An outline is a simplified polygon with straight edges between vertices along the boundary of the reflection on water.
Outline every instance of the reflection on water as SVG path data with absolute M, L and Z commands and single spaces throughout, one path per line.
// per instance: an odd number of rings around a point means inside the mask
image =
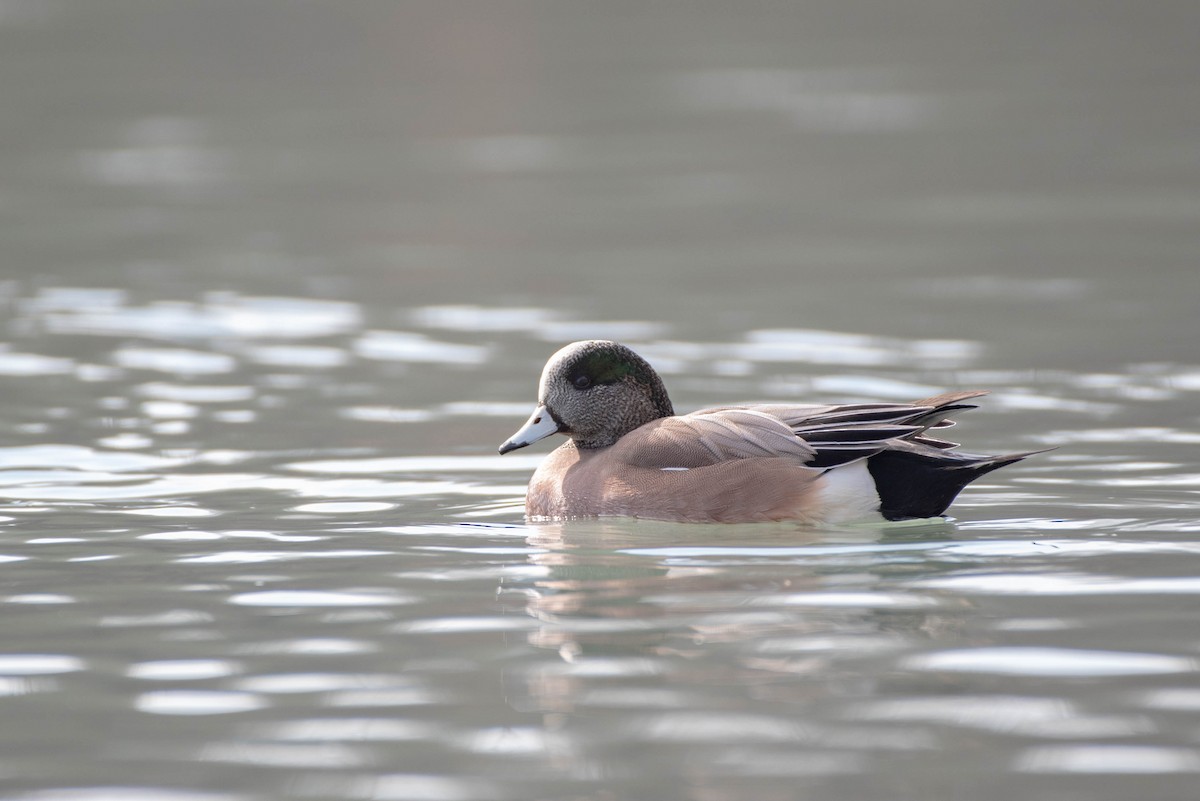
M 929 3 L 864 15 L 836 4 L 617 7 L 510 0 L 490 4 L 86 3 L 0 0 L 0 65 L 5 73 L 0 162 L 0 797 L 5 801 L 249 801 L 256 799 L 791 801 L 1193 799 L 1200 766 L 1197 473 L 1197 113 L 1194 3 L 1115 8 Z M 701 526 L 615 520 L 529 525 L 522 520 L 524 486 L 546 449 L 498 458 L 494 448 L 528 413 L 545 357 L 570 339 L 625 339 L 656 364 L 680 410 L 747 400 L 911 400 L 955 387 L 993 390 L 954 437 L 981 453 L 1059 448 L 971 485 L 952 509 L 958 520 L 814 530 L 789 525 Z
M 19 287 L 11 294 L 10 347 L 0 352 L 12 432 L 0 452 L 7 653 L 0 654 L 0 697 L 10 708 L 0 738 L 21 760 L 25 799 L 188 797 L 235 799 L 270 796 L 418 799 L 595 798 L 787 798 L 798 780 L 836 798 L 891 798 L 899 775 L 907 798 L 967 793 L 981 776 L 1039 798 L 1064 776 L 1097 793 L 1128 793 L 1122 782 L 1155 777 L 1169 798 L 1186 798 L 1200 768 L 1194 741 L 1198 663 L 1194 617 L 1178 600 L 1195 594 L 1194 422 L 1173 412 L 1194 402 L 1196 365 L 1145 362 L 1116 370 L 995 368 L 985 338 L 929 338 L 767 325 L 721 336 L 689 337 L 670 323 L 629 319 L 572 323 L 560 308 L 461 304 L 378 310 L 370 302 L 224 292 L 164 300 L 117 288 Z M 963 520 L 809 530 L 792 525 L 704 526 L 614 520 L 528 526 L 521 523 L 523 485 L 544 454 L 496 457 L 493 446 L 525 414 L 549 339 L 583 333 L 628 335 L 661 368 L 682 406 L 758 397 L 913 399 L 950 385 L 995 388 L 965 439 L 1008 449 L 1058 444 L 1061 450 L 971 488 L 954 509 Z M 215 765 L 241 788 L 225 793 L 197 771 Z M 95 751 L 113 727 L 125 733 L 118 755 Z M 66 763 L 23 748 L 32 741 L 76 756 Z M 137 776 L 136 786 L 113 785 L 108 764 Z

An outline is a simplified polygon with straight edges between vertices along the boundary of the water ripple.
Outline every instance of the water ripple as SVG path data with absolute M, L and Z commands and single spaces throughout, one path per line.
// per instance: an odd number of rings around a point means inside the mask
M 1200 749 L 1147 745 L 1089 745 L 1042 746 L 1026 749 L 1015 759 L 1014 770 L 1026 773 L 1075 774 L 1133 774 L 1200 773 Z
M 799 128 L 807 130 L 849 132 L 909 130 L 930 125 L 942 109 L 942 103 L 930 96 L 899 92 L 889 86 L 896 79 L 892 72 L 859 70 L 718 69 L 681 73 L 671 81 L 670 88 L 686 103 L 701 109 L 717 111 L 765 111 L 782 115 Z
M 303 551 L 289 549 L 285 551 L 224 551 L 178 558 L 172 561 L 181 564 L 248 564 L 271 563 L 300 560 L 329 559 L 357 559 L 388 555 L 383 551 L 352 550 Z
M 693 711 L 673 711 L 641 719 L 628 720 L 630 738 L 685 742 L 798 742 L 814 743 L 819 740 L 819 733 L 816 729 L 793 720 L 756 715 Z
M 36 295 L 22 307 L 24 312 L 39 319 L 50 333 L 116 336 L 136 336 L 173 341 L 203 339 L 218 337 L 279 339 L 320 337 L 357 330 L 361 323 L 361 313 L 358 305 L 352 302 L 281 297 L 254 297 L 225 292 L 211 293 L 201 302 L 159 301 L 143 306 L 123 305 L 123 294 L 115 290 L 101 295 L 98 304 L 96 290 L 60 289 Z
M 1087 715 L 1075 704 L 1059 698 L 1004 695 L 981 695 L 946 697 L 908 697 L 868 702 L 850 707 L 845 714 L 850 719 L 932 723 L 987 731 L 1014 736 L 1067 739 L 1135 736 L 1154 733 L 1157 729 L 1149 719 L 1142 715 L 1108 716 Z
M 1197 671 L 1198 663 L 1194 658 L 1159 654 L 1062 648 L 1018 647 L 983 647 L 940 651 L 910 656 L 900 663 L 906 670 L 975 673 L 1028 676 L 1088 676 L 1092 677 L 1150 675 L 1192 672 Z
M 0 655 L 0 676 L 52 675 L 80 671 L 86 668 L 84 661 L 74 656 L 50 654 L 26 654 L 10 653 Z
M 296 769 L 332 769 L 363 766 L 371 762 L 369 756 L 351 747 L 332 743 L 277 743 L 239 742 L 211 743 L 201 748 L 196 756 L 198 761 Z
M 12 352 L 4 345 L 0 343 L 0 375 L 15 376 L 39 376 L 68 374 L 74 371 L 76 367 L 75 361 L 69 358 L 45 356 L 36 354 Z
M 1050 574 L 997 574 L 952 576 L 914 582 L 915 586 L 969 593 L 1012 595 L 1069 596 L 1140 594 L 1200 594 L 1200 576 L 1135 578 L 1107 575 L 1073 573 L 1060 571 Z
M 308 720 L 298 720 L 254 726 L 249 730 L 256 739 L 303 742 L 309 741 L 388 742 L 403 742 L 430 739 L 441 726 L 427 721 L 367 717 L 363 718 L 324 718 Z
M 165 786 L 123 786 L 118 785 L 82 788 L 66 788 L 46 789 L 6 795 L 3 801 L 252 801 L 253 797 L 249 794 L 200 791 L 190 789 Z
M 112 355 L 116 364 L 124 368 L 154 371 L 187 376 L 220 374 L 233 371 L 236 365 L 236 360 L 227 354 L 179 348 L 141 347 L 128 346 L 115 350 Z
M 229 603 L 240 606 L 259 607 L 365 607 L 388 606 L 414 603 L 418 601 L 416 597 L 389 590 L 353 591 L 283 590 L 268 590 L 237 594 L 229 598 Z
M 191 681 L 232 676 L 240 672 L 243 668 L 239 663 L 220 659 L 188 659 L 184 660 L 163 660 L 142 662 L 130 665 L 125 674 L 131 678 L 155 681 Z
M 249 693 L 217 690 L 165 690 L 144 693 L 136 697 L 133 707 L 142 712 L 163 715 L 214 715 L 238 713 L 262 709 L 268 705 L 265 699 Z
M 363 358 L 388 361 L 470 365 L 481 364 L 489 357 L 489 348 L 485 347 L 436 341 L 424 335 L 410 332 L 374 330 L 364 333 L 353 345 L 354 352 Z

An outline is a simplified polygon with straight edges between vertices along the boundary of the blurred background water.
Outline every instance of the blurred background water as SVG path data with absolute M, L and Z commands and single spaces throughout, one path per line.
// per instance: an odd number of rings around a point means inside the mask
M 633 799 L 1192 800 L 1200 777 L 1200 471 L 1200 271 L 1200 7 L 1191 2 L 637 3 L 0 0 L 0 796 L 7 801 L 240 801 L 252 799 Z M 525 481 L 548 447 L 494 455 L 531 409 L 541 363 L 567 340 L 618 337 L 660 367 L 679 409 L 754 399 L 909 400 L 953 387 L 995 390 L 959 431 L 971 451 L 1060 448 L 974 484 L 954 507 L 955 522 L 813 532 L 792 525 L 690 526 L 621 521 L 526 526 L 520 513 Z

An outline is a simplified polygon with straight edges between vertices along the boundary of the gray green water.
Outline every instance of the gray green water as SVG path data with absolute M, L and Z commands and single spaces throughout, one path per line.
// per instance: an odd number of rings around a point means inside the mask
M 2 1 L 0 19 L 0 796 L 5 801 L 248 801 L 292 799 L 687 801 L 1194 800 L 1200 779 L 1200 86 L 1195 3 L 545 3 Z M 526 526 L 522 490 L 545 445 L 499 458 L 494 450 L 529 414 L 542 361 L 567 340 L 619 337 L 660 367 L 679 409 L 748 400 L 909 400 L 952 387 L 995 391 L 955 432 L 974 451 L 1059 449 L 989 476 L 962 495 L 951 522 L 829 530 L 604 522 Z

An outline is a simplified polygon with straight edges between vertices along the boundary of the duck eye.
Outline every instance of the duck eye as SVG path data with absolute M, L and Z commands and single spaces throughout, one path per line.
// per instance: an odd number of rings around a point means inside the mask
M 581 375 L 574 378 L 572 382 L 575 388 L 582 390 L 591 386 L 591 379 L 586 375 Z

